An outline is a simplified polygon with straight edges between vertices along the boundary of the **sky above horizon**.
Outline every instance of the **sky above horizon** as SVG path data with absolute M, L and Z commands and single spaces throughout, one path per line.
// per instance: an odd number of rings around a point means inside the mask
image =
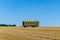
M 0 24 L 16 24 L 17 26 L 21 26 L 22 25 L 22 21 L 25 20 L 39 20 L 40 22 L 40 26 L 60 26 L 60 0 L 0 0 Z

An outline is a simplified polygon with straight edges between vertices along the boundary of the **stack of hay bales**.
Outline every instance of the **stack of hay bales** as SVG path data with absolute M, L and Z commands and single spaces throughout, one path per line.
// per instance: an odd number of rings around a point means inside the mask
M 36 20 L 32 21 L 28 21 L 30 20 L 26 21 L 23 21 L 22 23 L 24 27 L 39 27 L 39 21 Z

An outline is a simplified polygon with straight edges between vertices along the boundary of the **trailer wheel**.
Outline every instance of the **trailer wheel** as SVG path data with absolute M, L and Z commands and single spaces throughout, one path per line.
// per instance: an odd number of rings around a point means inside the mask
M 26 27 L 25 25 L 24 27 Z

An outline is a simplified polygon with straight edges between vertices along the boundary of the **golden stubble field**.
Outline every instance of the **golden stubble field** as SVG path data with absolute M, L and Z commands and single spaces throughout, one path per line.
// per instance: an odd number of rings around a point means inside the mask
M 41 27 L 33 28 L 29 28 L 17 27 L 0 27 L 0 40 L 60 40 L 60 27 Z

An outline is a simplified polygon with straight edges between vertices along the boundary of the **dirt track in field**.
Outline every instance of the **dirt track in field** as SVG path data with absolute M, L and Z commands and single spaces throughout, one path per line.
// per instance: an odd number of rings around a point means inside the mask
M 17 27 L 0 27 L 0 40 L 60 40 L 60 27 L 43 27 L 33 28 L 29 28 Z

